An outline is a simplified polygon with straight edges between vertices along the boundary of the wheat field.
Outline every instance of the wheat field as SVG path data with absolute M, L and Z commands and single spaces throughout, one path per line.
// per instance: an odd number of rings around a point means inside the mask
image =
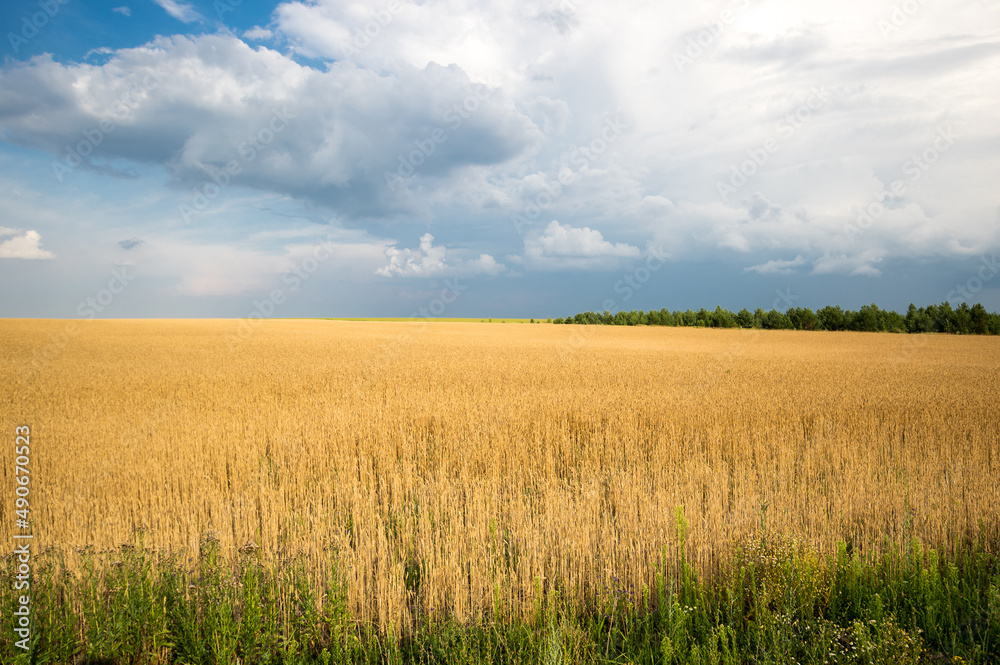
M 500 608 L 514 615 L 528 612 L 538 591 L 557 589 L 568 599 L 585 601 L 617 576 L 619 584 L 652 585 L 656 562 L 678 555 L 674 512 L 682 505 L 689 527 L 687 558 L 703 576 L 719 569 L 732 546 L 767 530 L 829 552 L 840 540 L 865 553 L 915 537 L 945 551 L 973 534 L 1000 535 L 1000 407 L 1000 340 L 984 337 L 461 323 L 330 321 L 264 321 L 246 335 L 236 321 L 81 321 L 68 334 L 66 321 L 0 321 L 1 428 L 13 443 L 15 425 L 30 425 L 32 433 L 32 513 L 36 547 L 108 549 L 134 540 L 138 529 L 148 547 L 195 550 L 206 532 L 214 532 L 226 557 L 248 547 L 275 561 L 295 553 L 306 557 L 317 580 L 339 569 L 355 616 L 382 625 L 405 625 L 417 615 L 440 612 L 464 621 Z M 11 500 L 0 501 L 0 540 L 12 542 Z M 13 487 L 13 444 L 4 446 L 3 487 Z

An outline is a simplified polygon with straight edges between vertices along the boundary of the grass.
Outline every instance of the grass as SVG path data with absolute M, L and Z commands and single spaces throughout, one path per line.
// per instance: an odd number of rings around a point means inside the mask
M 32 514 L 37 556 L 36 618 L 46 636 L 39 655 L 60 663 L 83 651 L 139 662 L 321 662 L 324 648 L 332 662 L 475 662 L 721 662 L 726 648 L 738 662 L 815 662 L 824 640 L 905 650 L 919 637 L 923 659 L 938 653 L 984 663 L 996 658 L 996 556 L 1000 533 L 997 443 L 1000 339 L 932 336 L 920 340 L 878 334 L 474 324 L 282 320 L 263 322 L 241 337 L 236 321 L 83 321 L 68 339 L 54 347 L 65 321 L 0 321 L 0 417 L 5 432 L 25 423 L 32 427 Z M 0 539 L 12 542 L 12 506 L 0 500 Z M 9 459 L 0 488 L 15 486 Z M 678 534 L 677 506 L 688 526 Z
M 957 557 L 947 561 L 915 540 L 905 548 L 888 550 L 877 562 L 866 561 L 843 546 L 824 558 L 791 540 L 765 536 L 733 549 L 726 575 L 703 582 L 682 557 L 673 563 L 665 556 L 656 567 L 656 586 L 635 589 L 614 578 L 585 604 L 569 603 L 557 588 L 538 595 L 530 617 L 510 616 L 499 599 L 492 611 L 471 622 L 426 614 L 407 630 L 362 623 L 347 610 L 347 590 L 336 583 L 317 588 L 306 571 L 309 561 L 293 558 L 268 566 L 254 550 L 244 550 L 234 561 L 224 562 L 213 535 L 207 534 L 193 557 L 144 549 L 140 533 L 137 544 L 102 553 L 84 552 L 84 576 L 70 576 L 56 551 L 43 554 L 34 581 L 38 601 L 33 619 L 37 637 L 28 653 L 0 641 L 0 653 L 5 663 L 309 663 L 713 663 L 994 663 L 1000 655 L 1000 560 L 977 541 L 964 545 Z M 0 607 L 14 608 L 14 593 L 5 585 L 0 593 Z M 678 510 L 679 537 L 683 554 L 686 523 Z

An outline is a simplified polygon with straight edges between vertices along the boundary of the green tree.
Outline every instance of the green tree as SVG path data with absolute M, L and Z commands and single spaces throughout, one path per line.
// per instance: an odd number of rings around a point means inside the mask
M 949 302 L 946 301 L 937 307 L 937 314 L 934 323 L 935 328 L 938 332 L 949 333 L 955 332 L 956 325 L 955 314 Z
M 1000 335 L 1000 314 L 996 313 L 992 313 L 988 315 L 988 326 L 989 334 L 994 335 Z
M 931 322 L 924 308 L 918 308 L 912 303 L 910 303 L 905 320 L 905 328 L 907 332 L 914 333 L 919 333 L 928 332 L 931 328 Z
M 823 329 L 833 331 L 845 330 L 845 316 L 842 308 L 839 306 L 828 306 L 824 307 L 817 312 L 817 316 L 820 324 Z
M 712 327 L 729 328 L 733 328 L 738 326 L 735 316 L 729 311 L 718 305 L 711 315 Z
M 989 314 L 980 302 L 970 309 L 970 329 L 973 334 L 989 334 Z
M 881 321 L 879 308 L 874 304 L 863 306 L 852 318 L 849 329 L 857 331 L 868 332 L 876 332 L 881 330 Z
M 966 302 L 962 302 L 955 311 L 955 332 L 961 334 L 970 334 L 972 329 L 972 317 L 970 308 Z
M 792 325 L 791 321 L 787 315 L 779 311 L 772 309 L 764 314 L 763 323 L 763 327 L 766 329 L 792 329 Z
M 815 312 L 808 308 L 794 307 L 783 313 L 773 309 L 767 313 L 758 307 L 753 313 L 743 307 L 736 315 L 718 305 L 713 312 L 701 307 L 698 311 L 642 310 L 620 311 L 613 315 L 608 309 L 601 313 L 586 311 L 566 318 L 546 319 L 556 324 L 653 325 L 716 327 L 730 327 L 809 330 L 852 330 L 872 332 L 908 332 L 912 333 L 933 332 L 965 334 L 987 334 L 1000 335 L 1000 313 L 989 313 L 980 302 L 970 307 L 965 301 L 953 309 L 947 301 L 941 304 L 919 309 L 911 302 L 904 317 L 894 310 L 881 309 L 874 303 L 860 307 L 860 311 L 844 310 L 839 306 L 826 306 Z
M 789 309 L 786 313 L 792 323 L 795 330 L 816 330 L 819 326 L 819 320 L 816 314 L 809 308 L 794 307 Z

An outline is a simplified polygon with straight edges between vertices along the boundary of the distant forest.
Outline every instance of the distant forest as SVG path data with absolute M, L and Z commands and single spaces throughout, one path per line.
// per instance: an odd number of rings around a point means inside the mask
M 808 308 L 793 307 L 784 312 L 776 310 L 764 311 L 759 308 L 752 312 L 744 308 L 736 313 L 717 307 L 713 312 L 705 309 L 672 312 L 666 309 L 645 311 L 627 311 L 595 313 L 590 311 L 552 320 L 556 324 L 641 325 L 728 328 L 742 328 L 917 333 L 936 333 L 1000 335 L 1000 314 L 988 312 L 980 303 L 970 307 L 966 302 L 954 308 L 947 301 L 942 304 L 918 308 L 911 303 L 905 316 L 894 311 L 881 309 L 875 304 L 863 306 L 857 311 L 845 310 L 838 306 L 827 306 L 815 312 Z

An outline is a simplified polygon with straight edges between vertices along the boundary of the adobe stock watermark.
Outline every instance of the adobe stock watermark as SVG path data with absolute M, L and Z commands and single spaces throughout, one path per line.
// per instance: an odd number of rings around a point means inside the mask
M 31 504 L 35 499 L 31 497 L 31 452 L 30 427 L 25 425 L 15 427 L 14 457 L 14 513 L 16 517 L 14 524 L 20 533 L 14 533 L 16 564 L 13 587 L 15 591 L 21 592 L 16 599 L 16 608 L 13 612 L 14 631 L 21 639 L 14 642 L 15 646 L 25 651 L 29 650 L 32 639 L 32 621 L 34 614 L 32 607 L 31 589 L 32 573 L 30 544 L 34 534 L 31 529 L 33 520 L 29 519 Z
M 390 354 L 383 354 L 382 359 L 387 363 L 390 359 L 390 355 L 397 355 L 402 352 L 403 344 L 412 340 L 414 335 L 424 332 L 428 326 L 428 321 L 441 317 L 451 305 L 457 302 L 469 286 L 456 276 L 444 279 L 443 286 L 438 292 L 436 296 L 430 299 L 425 306 L 420 307 L 408 317 L 407 323 L 420 325 L 415 330 L 410 326 L 406 327 L 396 338 L 390 349 Z
M 990 259 L 985 256 L 981 257 L 981 264 L 974 275 L 970 277 L 964 284 L 959 284 L 947 294 L 946 301 L 950 301 L 958 296 L 961 296 L 961 300 L 967 302 L 971 302 L 974 296 L 983 290 L 984 285 L 992 280 L 1000 271 L 1000 264 L 998 264 L 997 256 L 995 253 Z
M 217 169 L 203 164 L 201 165 L 210 178 L 200 187 L 193 189 L 190 205 L 180 204 L 179 211 L 185 223 L 189 223 L 198 213 L 205 211 L 214 200 L 219 197 L 223 190 L 231 184 L 236 176 L 242 173 L 244 166 L 250 163 L 272 143 L 289 125 L 289 120 L 298 117 L 285 106 L 279 110 L 273 110 L 267 123 L 255 133 L 250 135 L 236 146 L 238 157 L 230 160 L 223 166 Z
M 335 241 L 328 236 L 315 244 L 308 256 L 300 260 L 287 272 L 281 275 L 281 281 L 286 287 L 272 289 L 268 295 L 262 299 L 253 301 L 253 308 L 245 318 L 241 319 L 229 341 L 231 349 L 238 340 L 245 341 L 264 320 L 272 317 L 282 305 L 286 303 L 289 296 L 297 293 L 318 269 L 320 265 L 330 259 L 334 254 Z
M 735 20 L 737 16 L 733 9 L 727 8 L 721 11 L 717 18 L 704 24 L 704 29 L 700 30 L 696 35 L 689 37 L 683 51 L 673 51 L 673 60 L 679 73 L 683 73 L 684 69 L 707 52 L 720 36 Z M 749 7 L 750 0 L 735 0 L 731 4 L 738 10 L 743 10 Z
M 876 26 L 884 39 L 888 40 L 890 36 L 908 23 L 910 19 L 923 7 L 925 0 L 904 0 L 904 2 L 897 4 L 893 4 L 892 10 L 887 18 L 880 19 L 876 22 Z
M 365 371 L 373 375 L 381 374 L 402 355 L 406 347 L 418 335 L 427 330 L 430 321 L 442 315 L 459 300 L 469 285 L 456 276 L 444 280 L 443 288 L 423 306 L 414 311 L 402 326 L 399 333 L 384 343 L 381 352 L 364 356 Z
M 982 256 L 980 264 L 973 274 L 963 283 L 958 284 L 948 292 L 944 300 L 950 303 L 959 296 L 961 301 L 968 303 L 972 302 L 975 296 L 982 291 L 986 284 L 1000 273 L 1000 263 L 996 254 L 991 257 Z M 899 347 L 889 358 L 892 363 L 903 363 L 913 360 L 929 344 L 930 337 L 927 333 L 919 332 L 903 334 Z
M 384 171 L 384 177 L 387 185 L 391 191 L 395 192 L 397 187 L 405 180 L 415 175 L 423 164 L 435 153 L 439 145 L 444 144 L 449 138 L 449 133 L 444 127 L 438 126 L 431 130 L 425 138 L 414 140 L 415 149 L 405 155 L 399 154 L 396 172 Z M 457 131 L 499 88 L 486 83 L 480 83 L 475 86 L 472 94 L 468 95 L 460 102 L 456 103 L 442 114 L 442 122 L 447 124 L 449 131 Z
M 908 362 L 917 356 L 929 343 L 927 334 L 923 333 L 906 333 L 901 336 L 899 347 L 889 358 L 890 362 L 897 364 Z
M 75 144 L 64 147 L 66 155 L 63 159 L 53 161 L 51 165 L 56 179 L 61 183 L 65 176 L 80 165 L 104 142 L 105 138 L 116 130 L 120 123 L 127 119 L 131 113 L 142 104 L 148 94 L 160 85 L 162 73 L 156 71 L 145 74 L 139 83 L 132 87 L 112 104 L 112 112 L 100 121 L 96 127 L 82 131 L 83 139 Z
M 620 300 L 613 298 L 605 299 L 602 304 L 601 311 L 607 311 L 614 315 L 620 311 L 624 311 L 624 305 L 651 280 L 652 276 L 664 266 L 669 258 L 669 254 L 663 250 L 662 246 L 648 247 L 648 253 L 645 259 L 629 273 L 623 275 L 621 279 L 617 280 L 612 288 L 615 294 L 621 296 Z M 594 332 L 589 325 L 574 325 L 570 335 L 558 345 L 557 350 L 562 358 L 582 347 Z
M 114 300 L 130 286 L 136 276 L 132 271 L 133 266 L 121 265 L 111 269 L 111 275 L 105 287 L 80 302 L 75 309 L 76 314 L 83 319 L 94 319 L 110 307 Z M 34 350 L 28 372 L 35 373 L 42 370 L 68 346 L 72 339 L 80 333 L 80 327 L 75 321 L 69 321 L 60 332 L 50 334 L 48 343 Z
M 705 380 L 695 385 L 704 393 L 712 388 L 718 380 L 733 370 L 737 361 L 746 354 L 747 350 L 758 342 L 762 337 L 764 333 L 761 329 L 753 327 L 748 329 L 741 328 L 736 332 L 736 336 L 721 354 L 711 356 L 705 369 Z M 791 287 L 775 290 L 776 297 L 772 303 L 772 311 L 790 310 L 801 297 L 793 293 Z
M 885 203 L 886 198 L 901 198 L 908 190 L 909 186 L 917 182 L 946 153 L 950 150 L 958 138 L 950 126 L 946 128 L 939 128 L 933 141 L 924 150 L 914 154 L 901 165 L 901 173 L 909 178 L 893 180 L 888 189 L 875 193 L 875 200 L 865 206 L 858 207 L 856 223 L 844 225 L 844 231 L 852 244 L 869 229 L 885 214 L 888 209 Z
M 380 36 L 383 30 L 391 24 L 395 16 L 402 12 L 403 4 L 397 0 L 390 0 L 385 7 L 374 12 L 371 19 L 366 22 L 363 26 L 355 28 L 350 43 L 343 48 L 347 55 L 358 55 Z
M 569 165 L 564 165 L 559 168 L 555 182 L 543 184 L 542 190 L 527 203 L 520 213 L 511 213 L 510 219 L 518 235 L 524 235 L 525 227 L 535 220 L 562 195 L 567 187 L 594 161 L 600 158 L 614 142 L 620 138 L 628 127 L 618 114 L 614 119 L 607 118 L 599 135 L 585 145 L 576 147 L 574 155 L 569 161 Z
M 440 290 L 439 294 L 428 302 L 427 306 L 418 308 L 409 318 L 410 322 L 420 321 L 427 322 L 424 320 L 442 316 L 446 310 L 448 306 L 454 304 L 465 290 L 468 288 L 468 284 L 463 284 L 458 277 L 444 279 L 444 287 Z
M 785 310 L 792 308 L 794 304 L 800 297 L 793 294 L 789 286 L 784 292 L 778 288 L 775 292 L 777 296 L 772 304 L 772 310 L 779 310 L 779 305 L 783 305 Z
M 645 261 L 630 273 L 625 275 L 615 283 L 613 289 L 614 293 L 621 295 L 621 305 L 627 303 L 651 278 L 653 274 L 661 269 L 669 257 L 660 247 L 650 247 Z M 602 310 L 609 311 L 615 314 L 622 309 L 614 298 L 609 298 L 602 303 Z
M 40 0 L 37 4 L 39 11 L 22 16 L 19 33 L 8 32 L 7 37 L 14 54 L 18 54 L 21 47 L 25 45 L 32 39 L 59 14 L 62 6 L 68 4 L 69 0 Z
M 779 138 L 769 137 L 760 147 L 747 149 L 748 158 L 737 165 L 730 165 L 730 176 L 727 182 L 717 181 L 717 190 L 723 203 L 732 194 L 745 185 L 767 164 L 771 156 L 779 151 L 781 144 Z M 819 110 L 829 101 L 829 94 L 823 85 L 813 89 L 807 99 L 794 110 L 776 123 L 775 130 L 782 140 L 788 140 Z
M 213 8 L 219 21 L 224 21 L 226 14 L 233 12 L 242 4 L 243 0 L 216 0 L 213 4 Z

